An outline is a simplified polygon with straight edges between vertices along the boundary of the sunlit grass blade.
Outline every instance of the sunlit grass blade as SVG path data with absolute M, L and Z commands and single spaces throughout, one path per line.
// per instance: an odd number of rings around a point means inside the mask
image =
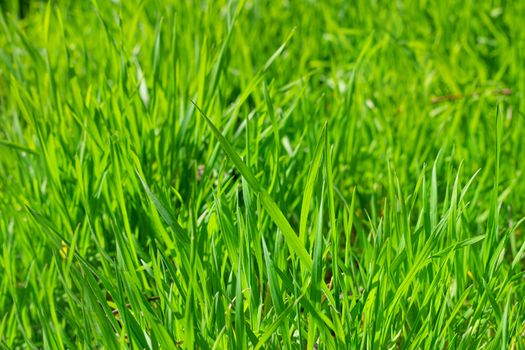
M 263 206 L 272 219 L 282 232 L 291 251 L 298 255 L 299 259 L 303 262 L 306 269 L 311 271 L 312 265 L 312 260 L 293 229 L 277 205 L 269 195 L 261 186 L 251 171 L 238 155 L 231 145 L 199 107 L 195 105 L 208 125 L 210 129 L 221 145 L 228 158 L 232 161 L 238 170 L 247 182 L 251 189 L 258 194 Z

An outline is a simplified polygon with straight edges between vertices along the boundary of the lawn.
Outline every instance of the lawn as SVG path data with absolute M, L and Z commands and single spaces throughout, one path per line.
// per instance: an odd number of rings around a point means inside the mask
M 0 4 L 0 349 L 176 349 L 525 349 L 525 30 L 525 1 L 503 1 L 244 0 L 190 1 L 167 0 L 7 1 Z

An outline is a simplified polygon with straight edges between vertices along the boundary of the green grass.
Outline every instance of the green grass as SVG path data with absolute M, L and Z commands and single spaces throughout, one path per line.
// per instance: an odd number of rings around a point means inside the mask
M 525 139 L 525 1 L 253 1 L 89 1 L 32 2 L 20 17 L 18 1 L 5 2 L 0 13 L 0 348 L 62 349 L 121 348 L 142 349 L 207 348 L 390 349 L 525 349 L 525 183 L 524 179 Z

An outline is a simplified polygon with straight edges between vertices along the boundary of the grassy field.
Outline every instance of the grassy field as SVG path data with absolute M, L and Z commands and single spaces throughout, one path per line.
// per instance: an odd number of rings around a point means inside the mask
M 138 349 L 245 349 L 525 349 L 525 105 L 525 1 L 263 1 L 71 1 L 32 2 L 21 12 L 17 1 L 4 2 L 0 17 L 0 348 L 63 349 L 123 348 Z

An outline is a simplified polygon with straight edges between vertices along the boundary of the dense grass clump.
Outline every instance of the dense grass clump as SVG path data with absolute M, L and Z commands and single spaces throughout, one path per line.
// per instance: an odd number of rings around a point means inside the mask
M 2 348 L 86 349 L 96 348 L 169 349 L 179 348 L 416 349 L 525 349 L 525 183 L 524 179 L 525 139 L 525 2 L 521 1 L 199 1 L 93 1 L 5 2 L 0 13 L 0 344 Z

